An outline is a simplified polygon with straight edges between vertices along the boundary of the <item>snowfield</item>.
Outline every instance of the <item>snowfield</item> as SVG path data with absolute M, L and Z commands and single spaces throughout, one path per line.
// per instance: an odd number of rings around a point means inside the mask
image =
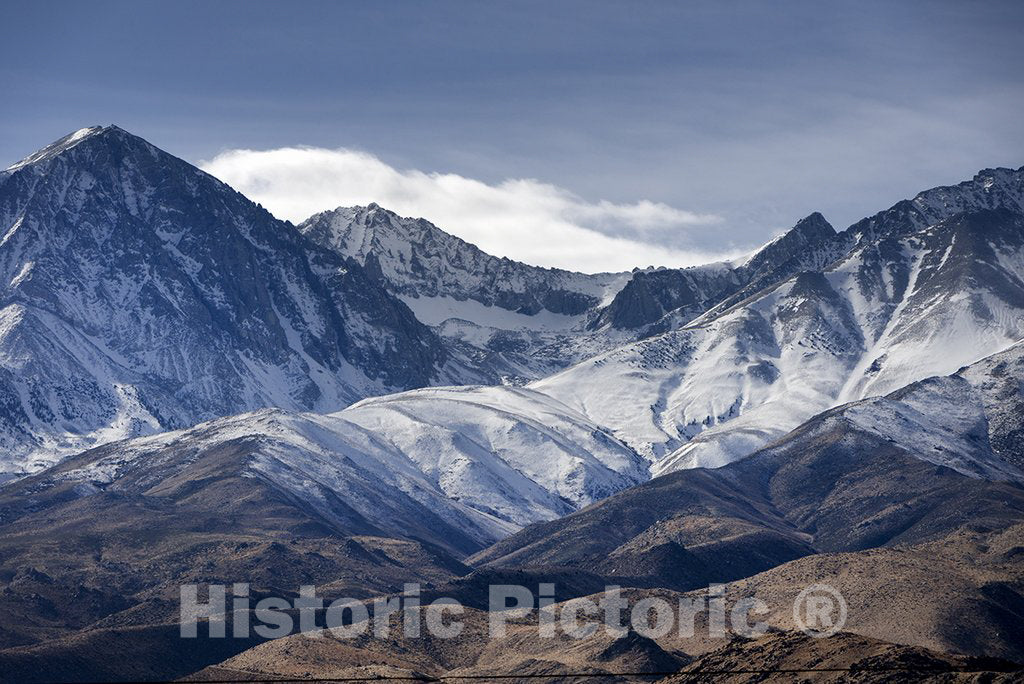
M 322 501 L 324 491 L 331 491 L 369 519 L 379 518 L 381 503 L 376 499 L 392 489 L 440 514 L 452 523 L 470 528 L 478 540 L 490 542 L 530 523 L 557 518 L 648 478 L 646 462 L 591 421 L 544 395 L 512 386 L 426 389 L 366 400 L 338 413 L 324 415 L 270 410 L 219 419 L 184 430 L 131 440 L 86 467 L 65 473 L 63 478 L 101 486 L 115 482 L 126 468 L 162 466 L 158 458 L 169 458 L 176 468 L 184 468 L 202 452 L 242 439 L 253 445 L 245 467 L 249 475 L 264 477 L 308 502 Z

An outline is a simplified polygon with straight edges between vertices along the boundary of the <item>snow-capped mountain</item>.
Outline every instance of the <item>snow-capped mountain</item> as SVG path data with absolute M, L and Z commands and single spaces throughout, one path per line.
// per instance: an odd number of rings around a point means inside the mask
M 986 170 L 969 182 L 925 192 L 824 241 L 810 256 L 811 264 L 835 251 L 847 252 L 823 269 L 806 270 L 731 305 L 727 302 L 674 329 L 600 355 L 531 385 L 584 413 L 653 461 L 655 473 L 696 466 L 718 466 L 746 455 L 815 414 L 839 403 L 880 394 L 932 375 L 946 374 L 1004 348 L 1024 337 L 1024 183 L 1022 170 Z
M 425 389 L 365 400 L 334 414 L 294 413 L 271 409 L 219 419 L 184 430 L 140 438 L 100 448 L 78 457 L 75 468 L 59 468 L 58 480 L 103 490 L 131 480 L 136 490 L 149 479 L 201 477 L 203 463 L 221 452 L 233 454 L 232 476 L 256 478 L 289 495 L 350 534 L 361 533 L 354 519 L 386 536 L 419 538 L 465 551 L 492 542 L 532 522 L 555 519 L 648 478 L 645 461 L 592 422 L 550 398 L 518 387 L 478 387 Z
M 799 221 L 795 226 L 754 253 L 742 263 L 723 263 L 684 269 L 659 269 L 635 272 L 629 283 L 618 292 L 615 298 L 601 313 L 594 327 L 605 324 L 622 329 L 640 329 L 644 337 L 676 328 L 711 310 L 720 310 L 788 277 L 802 271 L 823 268 L 843 253 L 845 243 L 820 213 L 814 213 Z
M 299 225 L 299 230 L 318 243 L 356 260 L 385 279 L 397 294 L 416 299 L 439 299 L 460 302 L 470 301 L 530 316 L 543 312 L 565 316 L 578 316 L 594 310 L 621 288 L 629 274 L 607 273 L 591 275 L 556 269 L 539 267 L 487 254 L 475 246 L 445 232 L 422 218 L 404 218 L 375 204 L 364 207 L 341 208 L 315 215 Z
M 1021 189 L 1024 169 L 991 168 L 979 171 L 972 179 L 953 186 L 942 186 L 921 192 L 912 199 L 899 202 L 887 210 L 861 220 L 849 228 L 847 233 L 859 242 L 870 241 L 883 237 L 905 235 L 918 231 L 957 214 L 985 209 L 996 209 L 1003 208 L 1016 212 L 1024 212 L 1024 194 Z
M 319 244 L 359 263 L 412 309 L 420 321 L 436 329 L 453 353 L 477 370 L 476 382 L 519 382 L 543 376 L 632 339 L 632 334 L 615 332 L 585 333 L 597 314 L 631 278 L 629 273 L 586 274 L 540 267 L 490 255 L 421 218 L 407 218 L 373 204 L 366 207 L 341 208 L 315 215 L 298 226 L 301 232 Z
M 444 339 L 451 353 L 477 374 L 463 378 L 468 382 L 519 382 L 540 378 L 616 347 L 681 325 L 711 309 L 737 300 L 806 268 L 821 268 L 841 254 L 844 243 L 819 213 L 811 215 L 741 263 L 718 263 L 681 269 L 661 268 L 637 269 L 630 273 L 587 274 L 537 267 L 490 255 L 423 219 L 402 217 L 376 205 L 342 208 L 315 215 L 298 226 L 301 232 L 322 246 L 361 263 Z
M 218 180 L 115 126 L 78 130 L 0 173 L 0 449 L 0 472 L 38 469 L 61 454 L 119 438 L 191 425 L 205 419 L 268 406 L 299 410 L 333 411 L 365 396 L 445 381 L 447 355 L 439 339 L 358 265 L 322 248 Z

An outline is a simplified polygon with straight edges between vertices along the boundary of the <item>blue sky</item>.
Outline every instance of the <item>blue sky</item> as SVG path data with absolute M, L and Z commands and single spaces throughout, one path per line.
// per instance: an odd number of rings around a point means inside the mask
M 596 269 L 615 244 L 595 242 L 593 257 L 577 262 L 569 250 L 524 255 L 519 245 L 558 227 L 515 230 L 549 211 L 571 226 L 653 247 L 627 256 L 670 261 L 743 251 L 818 209 L 839 228 L 926 187 L 963 180 L 984 166 L 1024 166 L 1024 39 L 1024 3 L 1016 2 L 559 2 L 60 2 L 4 4 L 0 24 L 0 161 L 13 162 L 68 131 L 96 123 L 116 123 L 177 155 L 222 171 L 246 193 L 273 185 L 271 196 L 294 198 L 286 214 L 354 201 L 427 198 L 403 212 L 425 214 L 491 249 L 543 263 Z M 314 198 L 294 194 L 295 180 L 267 166 L 279 158 L 230 156 L 231 166 L 212 163 L 237 149 L 262 151 L 301 146 L 343 151 L 324 178 L 337 178 L 336 197 L 327 181 Z M 481 196 L 502 211 L 519 198 L 538 209 L 491 228 L 482 225 Z M 358 159 L 396 171 L 398 179 L 361 187 Z M 438 178 L 477 182 L 473 215 L 464 214 L 468 200 Z M 430 199 L 451 191 L 444 204 Z

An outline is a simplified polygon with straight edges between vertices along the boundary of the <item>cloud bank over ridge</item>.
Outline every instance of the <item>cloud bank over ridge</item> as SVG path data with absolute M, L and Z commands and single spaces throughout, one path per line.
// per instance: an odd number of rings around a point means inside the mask
M 277 216 L 297 223 L 317 212 L 343 206 L 364 205 L 375 202 L 402 215 L 421 217 L 493 254 L 538 265 L 590 272 L 624 270 L 637 266 L 687 266 L 737 256 L 738 250 L 708 251 L 699 244 L 722 244 L 721 236 L 707 241 L 708 233 L 721 231 L 721 219 L 715 215 L 698 214 L 647 200 L 624 204 L 605 201 L 590 202 L 563 188 L 533 179 L 509 179 L 495 185 L 455 174 L 396 169 L 371 154 L 357 150 L 287 147 L 269 150 L 228 149 L 199 166 L 261 204 Z

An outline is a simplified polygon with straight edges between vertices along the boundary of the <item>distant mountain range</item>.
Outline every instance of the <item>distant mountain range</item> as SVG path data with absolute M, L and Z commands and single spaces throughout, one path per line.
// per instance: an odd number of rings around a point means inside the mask
M 715 582 L 785 598 L 805 579 L 825 578 L 852 597 L 850 648 L 866 657 L 940 659 L 917 648 L 1024 661 L 1024 262 L 1024 169 L 986 169 L 962 184 L 929 190 L 838 232 L 817 212 L 744 259 L 695 267 L 591 275 L 532 266 L 487 254 L 422 219 L 404 218 L 376 205 L 323 212 L 296 226 L 275 217 L 213 177 L 114 126 L 78 130 L 0 173 L 0 607 L 0 667 L 22 680 L 74 678 L 69 661 L 93 679 L 174 678 L 213 666 L 285 677 L 306 662 L 283 643 L 195 643 L 168 660 L 179 583 L 250 580 L 267 596 L 311 581 L 359 598 L 387 594 L 416 579 L 474 602 L 488 580 L 558 578 L 561 601 L 614 581 L 641 595 L 686 593 Z M 469 638 L 443 658 L 397 642 L 386 667 L 489 675 L 508 665 L 541 674 L 603 661 L 610 671 L 637 663 L 671 669 L 765 655 L 758 645 L 709 652 L 705 645 L 632 636 L 618 645 L 589 641 L 576 655 L 520 637 L 487 655 Z M 876 595 L 879 576 L 894 577 L 909 593 L 932 587 L 943 596 L 906 607 L 903 626 L 889 621 Z M 779 613 L 769 649 L 799 658 L 828 657 L 789 635 L 793 620 Z M 341 669 L 385 657 L 368 650 L 315 652 Z M 95 655 L 122 640 L 136 660 L 115 663 Z M 954 627 L 959 609 L 970 629 Z

